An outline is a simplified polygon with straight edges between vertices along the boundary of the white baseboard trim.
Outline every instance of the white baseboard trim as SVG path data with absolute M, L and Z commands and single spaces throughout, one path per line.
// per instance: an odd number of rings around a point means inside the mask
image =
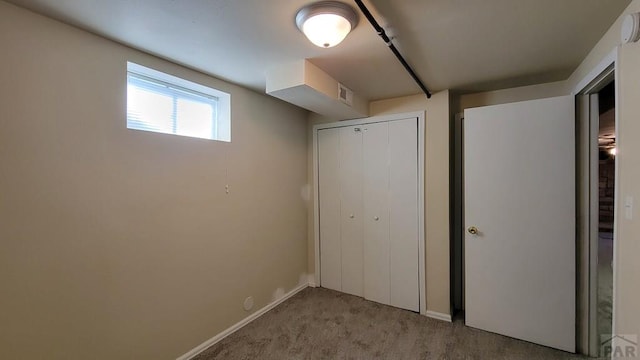
M 318 287 L 315 281 L 315 274 L 310 274 L 309 273 L 308 278 L 309 287 L 315 288 Z
M 208 348 L 222 340 L 258 318 L 288 299 L 309 286 L 309 284 L 302 284 L 292 290 L 279 299 L 274 301 L 230 327 L 183 355 L 177 358 L 177 360 L 189 360 L 202 352 Z
M 448 322 L 452 322 L 452 318 L 451 315 L 437 312 L 427 310 L 426 315 L 427 317 L 439 320 Z

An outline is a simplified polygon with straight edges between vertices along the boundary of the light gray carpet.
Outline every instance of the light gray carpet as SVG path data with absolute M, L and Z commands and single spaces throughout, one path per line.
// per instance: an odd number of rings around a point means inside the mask
M 232 335 L 197 356 L 196 360 L 223 359 L 428 359 L 525 359 L 529 360 L 582 359 L 586 358 L 498 335 L 466 327 L 461 320 L 449 323 L 427 318 L 418 314 L 366 301 L 361 298 L 325 289 L 308 288 Z

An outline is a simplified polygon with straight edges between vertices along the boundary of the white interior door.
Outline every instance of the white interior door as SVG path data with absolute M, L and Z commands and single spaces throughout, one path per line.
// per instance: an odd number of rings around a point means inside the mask
M 572 97 L 555 98 L 470 109 L 464 112 L 464 138 L 465 224 L 467 228 L 477 227 L 477 234 L 465 233 L 465 277 L 466 325 L 571 352 L 575 351 L 575 152 L 574 101 Z

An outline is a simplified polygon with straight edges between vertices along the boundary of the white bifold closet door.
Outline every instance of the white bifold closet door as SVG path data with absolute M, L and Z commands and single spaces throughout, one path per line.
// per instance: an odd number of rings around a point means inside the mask
M 342 262 L 341 239 L 341 207 L 339 175 L 340 167 L 340 139 L 339 134 L 341 129 L 327 129 L 318 132 L 318 165 L 320 170 L 318 174 L 318 190 L 320 198 L 319 204 L 320 226 L 319 232 L 321 237 L 320 245 L 321 263 L 321 287 L 342 291 Z
M 389 122 L 388 150 L 389 156 L 389 189 L 388 193 L 389 205 L 389 218 L 390 250 L 389 254 L 390 272 L 390 305 L 419 312 L 419 239 L 418 162 L 417 119 L 409 120 Z
M 319 180 L 320 207 L 321 261 L 321 283 L 323 287 L 359 296 L 364 296 L 363 242 L 362 193 L 363 166 L 362 129 L 358 127 L 345 127 L 321 130 L 318 134 Z
M 362 129 L 352 128 L 340 128 L 340 163 L 344 165 L 340 168 L 341 220 L 340 227 L 342 259 L 342 291 L 357 296 L 363 296 L 364 292 L 363 243 L 363 224 L 362 220 L 363 206 L 362 182 L 363 176 L 363 164 Z
M 414 311 L 419 311 L 419 252 L 417 118 L 319 130 L 318 135 L 318 180 L 320 219 L 320 250 L 321 286 L 359 296 L 378 302 Z

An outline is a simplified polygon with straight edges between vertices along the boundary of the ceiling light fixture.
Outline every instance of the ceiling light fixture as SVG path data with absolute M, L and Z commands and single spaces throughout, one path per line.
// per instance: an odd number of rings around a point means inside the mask
M 344 3 L 337 1 L 321 1 L 306 6 L 299 10 L 296 16 L 296 23 L 298 27 L 312 43 L 319 47 L 328 48 L 335 46 L 344 40 L 351 30 L 355 28 L 358 22 L 358 16 L 352 7 Z

